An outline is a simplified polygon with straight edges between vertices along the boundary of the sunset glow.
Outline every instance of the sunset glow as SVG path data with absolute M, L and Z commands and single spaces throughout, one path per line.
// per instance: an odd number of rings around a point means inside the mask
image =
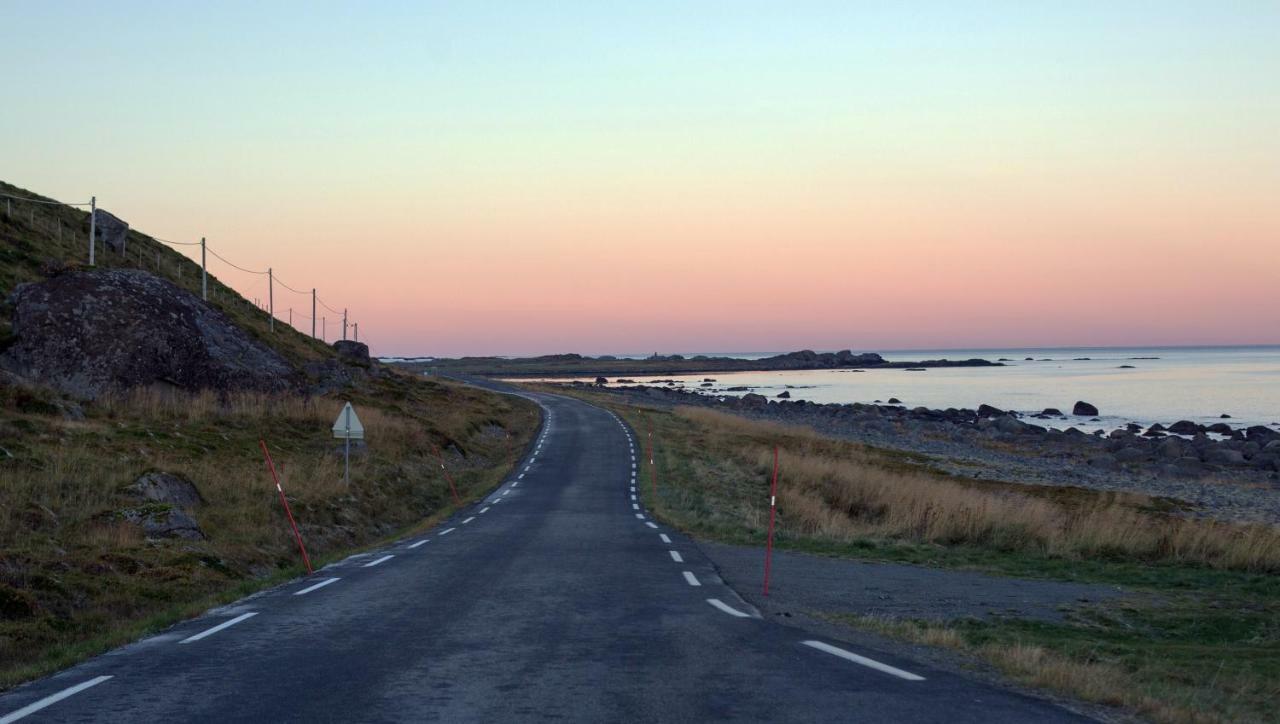
M 540 3 L 379 6 L 252 4 L 198 10 L 181 3 L 126 13 L 119 4 L 38 4 L 8 8 L 0 32 L 8 109 L 0 113 L 0 178 L 62 200 L 98 200 L 140 230 L 174 240 L 206 238 L 225 256 L 348 307 L 377 354 L 612 353 L 1158 344 L 1280 343 L 1280 202 L 1280 5 L 1273 3 L 830 3 L 588 3 L 554 11 Z M 248 296 L 263 296 L 263 282 L 223 267 L 213 270 Z M 277 310 L 310 303 L 278 291 Z

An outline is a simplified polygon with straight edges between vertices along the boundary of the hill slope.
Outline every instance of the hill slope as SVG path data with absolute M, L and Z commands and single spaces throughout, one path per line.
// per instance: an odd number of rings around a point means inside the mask
M 247 335 L 267 345 L 310 380 L 312 393 L 222 392 L 151 386 L 112 391 L 91 401 L 65 397 L 36 379 L 21 379 L 0 371 L 0 688 L 43 673 L 302 571 L 298 553 L 264 462 L 259 440 L 269 445 L 313 562 L 318 564 L 443 515 L 454 505 L 439 462 L 446 461 L 464 501 L 495 486 L 518 456 L 538 424 L 537 408 L 521 400 L 386 369 L 348 347 L 345 355 L 280 323 L 271 333 L 265 313 L 210 276 L 211 304 Z M 9 300 L 16 285 L 50 279 L 80 264 L 87 253 L 87 213 L 64 206 L 34 206 L 15 203 L 10 217 L 0 203 L 0 349 L 16 345 Z M 141 269 L 199 295 L 199 266 L 137 231 L 129 231 L 127 257 L 98 249 L 99 269 Z M 345 401 L 353 402 L 366 426 L 368 441 L 354 452 L 349 486 L 342 481 L 343 460 L 329 428 Z M 32 193 L 0 182 L 0 193 L 32 197 Z

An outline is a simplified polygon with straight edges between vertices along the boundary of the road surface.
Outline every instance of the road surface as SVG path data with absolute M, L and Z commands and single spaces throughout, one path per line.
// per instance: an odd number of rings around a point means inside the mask
M 1082 718 L 1055 705 L 881 652 L 865 650 L 761 618 L 719 579 L 711 563 L 685 537 L 650 518 L 636 492 L 642 452 L 631 431 L 606 410 L 556 395 L 531 395 L 545 410 L 536 445 L 501 487 L 430 532 L 327 567 L 313 576 L 274 588 L 0 696 L 0 722 L 235 721 L 704 721 L 708 720 L 925 722 L 1078 721 Z

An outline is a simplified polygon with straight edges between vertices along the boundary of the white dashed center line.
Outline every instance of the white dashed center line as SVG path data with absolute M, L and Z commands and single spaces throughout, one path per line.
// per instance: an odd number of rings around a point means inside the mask
M 341 579 L 335 577 L 321 581 L 301 590 L 295 592 L 293 595 L 298 596 L 307 594 L 336 582 Z
M 394 557 L 394 555 L 389 554 L 369 562 L 363 565 L 362 567 L 373 567 L 381 564 Z
M 669 537 L 665 534 L 660 534 L 660 538 L 664 544 L 671 544 L 671 541 Z
M 112 675 L 102 675 L 70 687 L 32 703 L 22 708 L 0 717 L 0 724 L 10 724 L 87 689 L 111 679 Z
M 658 525 L 655 524 L 651 522 L 646 521 L 646 525 L 654 529 L 658 529 Z
M 486 506 L 479 511 L 480 515 L 486 512 L 491 508 L 487 506 Z
M 636 513 L 635 515 L 637 519 L 641 519 L 642 520 L 644 519 L 644 515 L 641 513 Z
M 475 519 L 474 515 L 462 521 L 462 525 L 468 524 L 474 520 L 476 520 Z
M 691 586 L 701 586 L 700 582 L 695 576 L 692 572 L 686 571 L 682 571 L 683 575 L 687 583 Z
M 186 644 L 198 641 L 254 616 L 257 615 L 257 612 L 248 612 L 185 639 L 178 642 L 180 644 Z
M 711 599 L 706 599 L 709 604 L 725 613 L 735 617 L 744 618 L 750 618 L 750 614 L 740 611 L 729 606 L 718 599 L 710 598 Z
M 632 503 L 632 505 L 633 509 L 638 510 L 639 508 L 638 504 L 636 503 Z
M 668 552 L 669 553 L 674 562 L 681 563 L 683 562 L 683 560 L 680 553 L 673 550 Z
M 447 535 L 457 529 L 454 528 L 450 528 L 440 532 L 439 535 L 442 536 Z
M 429 539 L 424 539 L 411 544 L 407 547 L 410 549 L 414 549 L 421 546 L 429 541 Z
M 924 681 L 924 677 L 899 669 L 819 641 L 810 640 L 801 642 L 802 644 L 864 666 L 910 681 Z

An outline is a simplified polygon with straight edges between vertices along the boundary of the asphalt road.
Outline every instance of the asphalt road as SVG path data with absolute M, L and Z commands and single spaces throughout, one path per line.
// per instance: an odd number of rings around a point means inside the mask
M 650 519 L 633 492 L 642 457 L 634 436 L 610 412 L 567 398 L 537 395 L 545 420 L 536 446 L 502 487 L 429 533 L 330 566 L 313 576 L 261 593 L 0 696 L 0 721 L 410 721 L 704 721 L 708 720 L 953 722 L 1080 721 L 1079 717 L 1055 705 L 880 652 L 858 648 L 763 619 L 717 576 L 714 568 L 688 539 Z

